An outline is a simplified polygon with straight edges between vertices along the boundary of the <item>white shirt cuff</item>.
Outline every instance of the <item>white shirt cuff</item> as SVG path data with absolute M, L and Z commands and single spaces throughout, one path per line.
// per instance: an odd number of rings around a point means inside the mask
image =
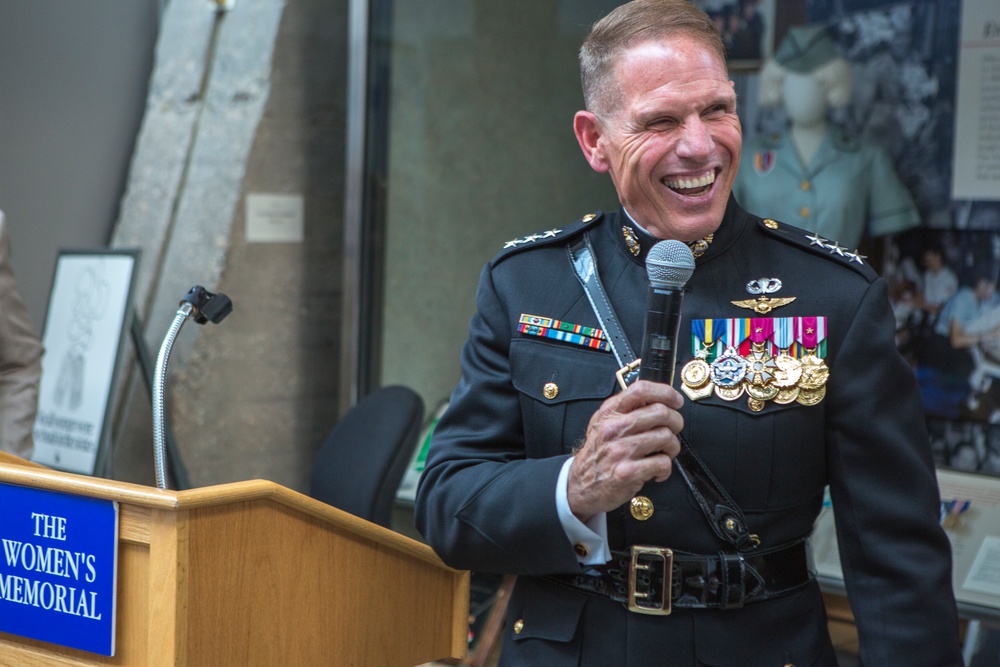
M 585 523 L 580 521 L 571 511 L 568 500 L 568 478 L 570 469 L 574 460 L 571 456 L 562 466 L 556 488 L 556 507 L 561 524 L 568 538 L 573 545 L 580 563 L 584 565 L 601 565 L 611 560 L 611 555 L 607 540 L 607 520 L 606 513 L 600 513 L 595 515 Z

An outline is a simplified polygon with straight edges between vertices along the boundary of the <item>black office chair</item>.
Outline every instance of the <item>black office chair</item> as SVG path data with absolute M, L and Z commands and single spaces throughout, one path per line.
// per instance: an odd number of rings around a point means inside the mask
M 424 413 L 423 401 L 415 391 L 403 386 L 389 386 L 378 389 L 362 399 L 335 425 L 322 444 L 313 468 L 309 492 L 312 497 L 379 525 L 389 527 L 396 493 L 415 448 L 421 429 Z

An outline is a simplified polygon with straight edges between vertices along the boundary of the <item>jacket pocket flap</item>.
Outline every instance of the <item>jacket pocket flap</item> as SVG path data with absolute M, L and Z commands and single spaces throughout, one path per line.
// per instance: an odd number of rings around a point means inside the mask
M 521 641 L 527 639 L 540 639 L 558 642 L 570 642 L 574 637 L 587 600 L 585 595 L 561 586 L 536 579 L 524 577 L 519 579 L 515 596 L 508 611 L 508 622 L 515 630 L 513 641 Z
M 605 353 L 559 345 L 526 340 L 513 340 L 510 347 L 510 360 L 514 386 L 519 391 L 541 402 L 552 404 L 575 400 L 604 399 L 612 394 L 617 384 L 615 374 L 617 367 L 613 356 Z

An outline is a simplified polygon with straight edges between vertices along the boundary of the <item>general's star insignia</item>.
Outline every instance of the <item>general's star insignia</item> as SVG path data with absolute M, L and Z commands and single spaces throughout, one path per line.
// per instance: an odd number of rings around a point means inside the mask
M 562 230 L 554 228 L 544 232 L 536 233 L 519 238 L 513 239 L 504 243 L 503 249 L 518 247 L 516 246 L 529 243 L 542 239 L 553 238 L 562 232 Z
M 864 260 L 868 258 L 857 251 L 848 252 L 846 247 L 841 246 L 836 242 L 832 242 L 815 234 L 805 236 L 810 241 L 810 245 L 815 245 L 825 250 L 827 250 L 832 254 L 836 253 L 838 255 L 845 258 L 850 262 L 856 262 L 861 265 L 864 265 Z
M 843 255 L 853 262 L 855 261 L 861 265 L 865 263 L 862 261 L 868 257 L 861 255 L 856 251 L 853 252 L 848 252 Z

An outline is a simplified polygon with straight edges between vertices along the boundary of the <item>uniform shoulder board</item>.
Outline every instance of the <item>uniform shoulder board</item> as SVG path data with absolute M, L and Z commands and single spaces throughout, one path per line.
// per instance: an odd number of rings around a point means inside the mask
M 563 243 L 593 226 L 603 218 L 603 211 L 596 211 L 585 215 L 581 219 L 560 228 L 554 228 L 544 231 L 537 232 L 505 242 L 503 248 L 493 261 L 494 264 L 516 253 L 532 248 L 540 247 L 557 243 Z
M 811 232 L 767 218 L 758 221 L 758 229 L 769 236 L 777 238 L 792 245 L 798 246 L 820 256 L 824 257 L 853 269 L 870 281 L 878 277 L 877 273 L 869 263 L 866 256 L 860 254 L 857 249 L 852 250 L 839 244 L 835 241 L 826 239 L 815 233 Z

